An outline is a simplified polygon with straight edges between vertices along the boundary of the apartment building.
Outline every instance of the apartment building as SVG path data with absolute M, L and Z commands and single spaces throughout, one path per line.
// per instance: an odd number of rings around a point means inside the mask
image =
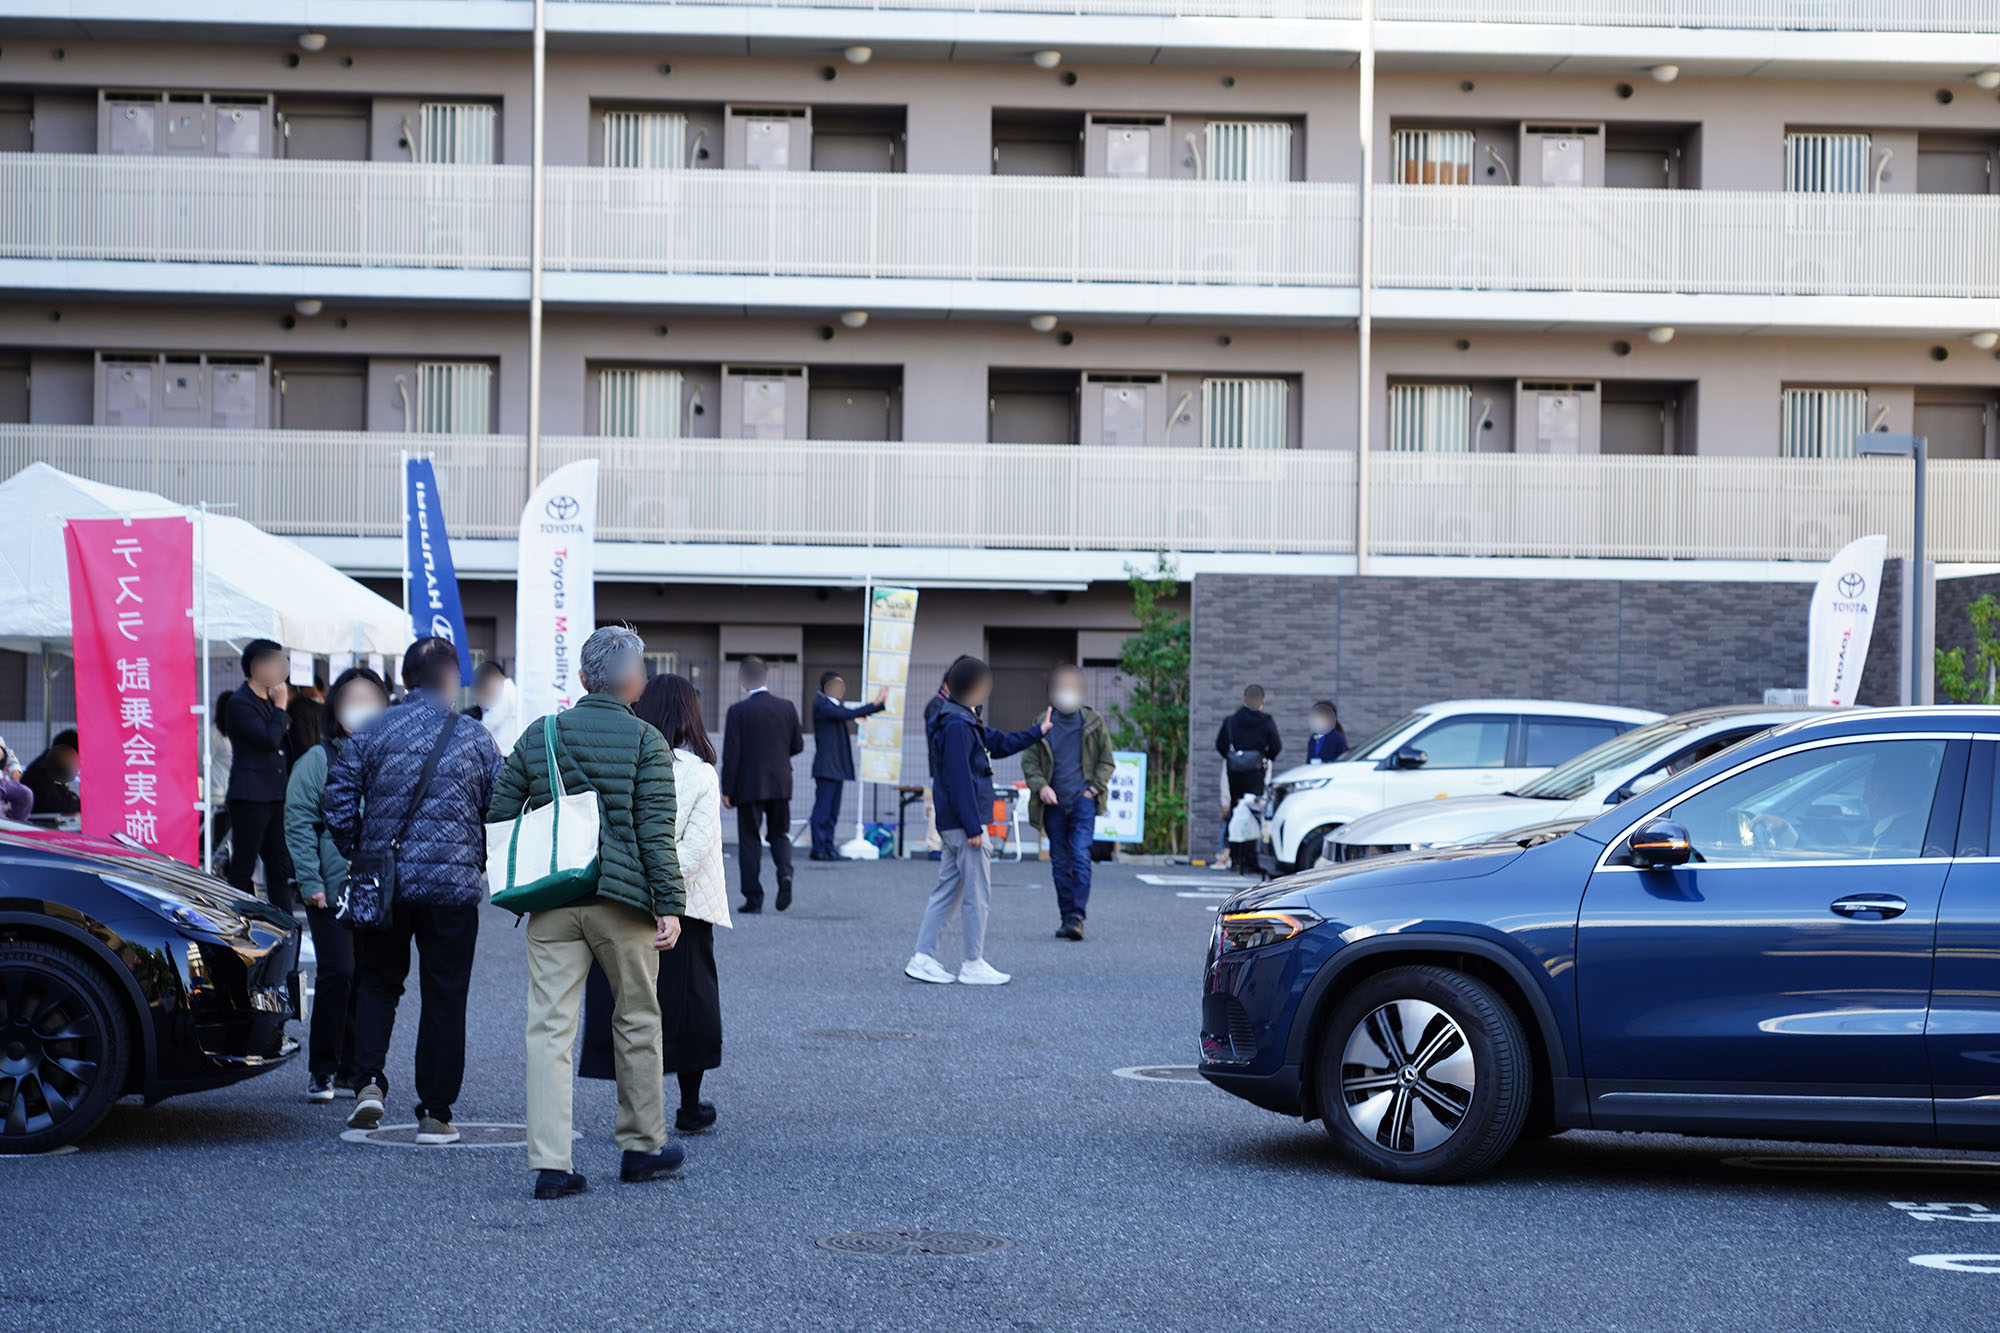
M 511 638 L 512 529 L 532 474 L 585 455 L 604 459 L 601 613 L 628 616 L 689 671 L 761 651 L 806 677 L 858 659 L 858 586 L 869 578 L 929 586 L 918 659 L 982 651 L 1019 673 L 1022 702 L 1051 662 L 1116 658 L 1126 565 L 1168 550 L 1188 575 L 1537 573 L 1790 580 L 1861 531 L 1909 539 L 1908 469 L 1853 455 L 1866 430 L 1925 434 L 1934 462 L 1931 547 L 1944 561 L 1993 561 L 2000 504 L 2000 40 L 1986 0 L 1376 0 L 1118 0 L 908 1 L 896 8 L 623 0 L 274 0 L 261 6 L 101 4 L 8 6 L 0 23 L 0 470 L 40 458 L 103 480 L 220 502 L 366 576 L 396 571 L 397 457 L 418 449 L 438 459 L 476 640 L 504 656 Z

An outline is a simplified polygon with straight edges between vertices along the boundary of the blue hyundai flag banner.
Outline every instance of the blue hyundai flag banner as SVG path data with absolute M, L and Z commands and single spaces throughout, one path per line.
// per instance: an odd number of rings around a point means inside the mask
M 407 579 L 406 601 L 411 613 L 413 637 L 442 636 L 457 646 L 463 684 L 472 684 L 473 670 L 457 581 L 444 522 L 441 498 L 430 458 L 411 457 L 405 459 L 405 528 Z

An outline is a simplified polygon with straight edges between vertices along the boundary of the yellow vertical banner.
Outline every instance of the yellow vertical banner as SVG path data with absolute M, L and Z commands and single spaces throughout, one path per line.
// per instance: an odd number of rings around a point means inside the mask
M 902 756 L 910 657 L 919 591 L 909 588 L 875 587 L 870 589 L 866 629 L 863 698 L 872 698 L 879 689 L 888 689 L 885 710 L 862 721 L 858 749 L 858 777 L 861 782 L 900 784 L 902 777 Z

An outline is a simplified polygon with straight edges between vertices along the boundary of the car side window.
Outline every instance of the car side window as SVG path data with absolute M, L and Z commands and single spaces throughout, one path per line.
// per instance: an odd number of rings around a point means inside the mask
M 1512 718 L 1496 715 L 1474 715 L 1453 718 L 1439 722 L 1408 743 L 1427 755 L 1425 769 L 1458 768 L 1498 768 L 1506 766 L 1512 727 Z
M 1807 863 L 1815 861 L 1915 857 L 1921 852 L 1947 743 L 1937 739 L 1859 741 L 1809 749 L 1771 759 L 1683 799 L 1665 813 L 1687 829 L 1698 860 L 1705 863 Z
M 1523 720 L 1525 727 L 1525 756 L 1522 764 L 1528 767 L 1553 767 L 1620 734 L 1622 729 L 1619 723 L 1607 720 L 1526 716 Z

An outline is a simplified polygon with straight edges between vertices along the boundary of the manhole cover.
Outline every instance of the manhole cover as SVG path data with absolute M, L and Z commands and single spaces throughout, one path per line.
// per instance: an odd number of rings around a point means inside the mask
M 1206 1083 L 1195 1066 L 1174 1065 L 1138 1066 L 1121 1068 L 1111 1071 L 1118 1077 L 1140 1081 L 1149 1081 L 1191 1083 Z
M 1010 1238 L 972 1233 L 918 1229 L 881 1229 L 825 1236 L 815 1240 L 816 1247 L 837 1253 L 899 1257 L 975 1255 L 1013 1249 L 1014 1243 Z
M 919 1035 L 911 1031 L 858 1028 L 804 1029 L 799 1035 L 810 1039 L 839 1040 L 898 1041 L 914 1040 Z
M 522 1124 L 457 1122 L 461 1137 L 457 1144 L 444 1146 L 455 1148 L 488 1148 L 520 1146 L 526 1143 L 526 1127 Z M 432 1149 L 437 1145 L 420 1145 L 414 1140 L 419 1126 L 413 1124 L 383 1125 L 374 1130 L 347 1129 L 341 1135 L 343 1141 L 383 1146 Z

